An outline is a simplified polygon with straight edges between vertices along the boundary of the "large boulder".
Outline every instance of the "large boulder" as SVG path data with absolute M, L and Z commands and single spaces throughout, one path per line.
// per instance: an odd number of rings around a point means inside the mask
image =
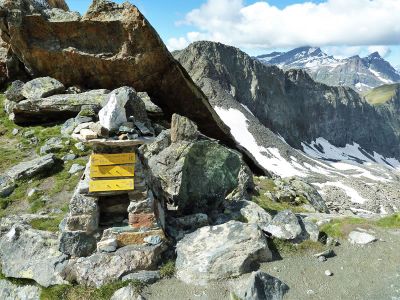
M 81 284 L 90 286 L 99 287 L 103 285 L 120 279 L 125 275 L 143 270 L 152 270 L 156 269 L 161 259 L 161 255 L 165 249 L 165 244 L 159 244 L 154 246 L 142 246 L 132 245 L 121 248 L 115 252 L 111 253 L 98 253 L 86 258 L 80 258 L 75 261 L 70 261 L 70 265 L 65 269 L 64 274 L 67 280 Z
M 21 286 L 14 284 L 9 281 L 5 280 L 0 280 L 0 299 L 5 300 L 39 300 L 40 298 L 40 291 L 39 287 L 31 285 L 27 285 Z
M 21 5 L 10 0 L 6 0 L 7 4 L 0 17 L 1 36 L 7 44 L 11 46 L 13 53 L 29 72 L 32 77 L 51 76 L 67 86 L 78 85 L 89 88 L 105 88 L 114 89 L 122 85 L 131 86 L 138 91 L 146 91 L 163 110 L 165 114 L 170 116 L 175 112 L 188 117 L 197 123 L 200 131 L 211 137 L 222 141 L 230 147 L 235 147 L 236 143 L 232 137 L 228 128 L 217 115 L 202 92 L 194 83 L 182 66 L 174 59 L 154 29 L 136 7 L 126 2 L 120 5 L 104 0 L 94 0 L 87 13 L 79 21 L 71 20 L 54 22 L 39 11 L 33 15 L 31 11 L 26 12 Z M 23 11 L 16 18 L 11 9 Z M 260 172 L 257 162 L 253 162 L 254 168 Z M 21 0 L 16 2 L 29 2 L 33 0 Z
M 58 251 L 58 236 L 53 233 L 31 229 L 31 228 L 25 225 L 17 225 L 11 228 L 7 234 L 3 235 L 0 239 L 0 258 L 2 271 L 5 276 L 17 278 L 33 279 L 42 286 L 47 287 L 51 285 L 61 284 L 65 283 L 60 274 L 66 264 L 67 256 Z
M 171 133 L 174 142 L 165 148 L 172 139 L 167 133 L 162 133 L 153 144 L 142 146 L 140 150 L 143 160 L 148 167 L 147 172 L 148 182 L 157 199 L 161 200 L 175 207 L 179 213 L 188 214 L 205 212 L 206 213 L 219 208 L 224 200 L 228 198 L 245 196 L 252 181 L 251 175 L 244 170 L 248 169 L 239 153 L 223 146 L 215 141 L 207 139 L 195 139 L 198 135 L 195 124 L 187 118 L 175 115 L 172 121 Z
M 177 277 L 184 282 L 199 285 L 205 285 L 209 281 L 232 277 L 251 271 L 256 263 L 268 261 L 272 259 L 272 254 L 268 247 L 266 238 L 261 230 L 254 224 L 247 224 L 235 221 L 231 221 L 222 225 L 203 227 L 192 233 L 185 236 L 177 245 L 177 258 L 176 263 Z

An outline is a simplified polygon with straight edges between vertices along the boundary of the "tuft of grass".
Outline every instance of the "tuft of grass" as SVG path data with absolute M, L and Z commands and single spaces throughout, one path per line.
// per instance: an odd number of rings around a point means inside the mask
M 58 232 L 59 230 L 59 225 L 62 220 L 64 216 L 65 215 L 60 215 L 49 218 L 41 219 L 35 219 L 30 222 L 30 224 L 34 229 L 53 232 Z
M 375 224 L 379 227 L 386 228 L 400 228 L 400 213 L 396 214 L 379 219 Z
M 368 102 L 372 105 L 380 105 L 385 103 L 389 101 L 395 96 L 397 91 L 400 87 L 400 84 L 386 84 L 373 89 L 367 92 L 364 96 L 367 101 Z
M 175 274 L 176 269 L 175 268 L 175 261 L 171 260 L 168 260 L 166 263 L 161 266 L 160 270 L 160 274 L 162 278 L 170 278 L 174 276 Z
M 125 287 L 129 285 L 133 285 L 137 293 L 141 293 L 145 285 L 139 281 L 134 280 L 132 281 L 118 281 L 108 284 L 104 285 L 96 290 L 96 288 L 77 285 L 64 285 L 52 286 L 47 288 L 43 288 L 41 293 L 40 300 L 53 300 L 57 299 L 70 300 L 79 300 L 83 299 L 88 300 L 109 300 L 116 291 L 121 288 Z
M 271 241 L 271 249 L 272 249 L 277 252 L 281 255 L 285 255 L 302 254 L 310 252 L 322 251 L 325 249 L 323 244 L 309 240 L 307 240 L 303 242 L 298 244 L 285 240 L 275 238 L 269 241 Z
M 331 237 L 337 238 L 341 238 L 342 239 L 346 237 L 350 231 L 357 227 L 370 227 L 371 223 L 369 220 L 360 218 L 348 217 L 346 218 L 338 219 L 332 220 L 332 221 L 328 223 L 323 225 L 320 229 L 320 231 Z

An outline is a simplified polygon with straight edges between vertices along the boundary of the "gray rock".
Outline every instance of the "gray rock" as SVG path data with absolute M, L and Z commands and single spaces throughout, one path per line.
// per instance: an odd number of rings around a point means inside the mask
M 146 284 L 152 284 L 156 282 L 161 279 L 161 276 L 159 271 L 141 271 L 133 273 L 123 276 L 122 279 L 123 281 L 130 280 L 136 280 L 142 282 Z
M 192 233 L 185 236 L 176 246 L 177 253 L 176 268 L 178 278 L 187 283 L 199 285 L 205 285 L 208 281 L 227 278 L 240 275 L 251 270 L 253 264 L 255 263 L 268 261 L 272 259 L 272 254 L 268 247 L 267 241 L 261 230 L 254 224 L 246 224 L 235 221 L 231 221 L 222 225 L 215 226 L 203 227 Z
M 11 177 L 7 176 L 1 176 L 0 179 L 0 197 L 6 197 L 10 195 L 14 191 L 16 186 L 15 182 Z
M 12 283 L 6 280 L 0 280 L 0 299 L 5 300 L 39 300 L 41 291 L 38 286 L 28 285 L 20 286 Z
M 68 172 L 70 174 L 74 174 L 79 172 L 85 169 L 85 166 L 84 166 L 77 164 L 73 164 Z
M 128 91 L 121 89 L 118 92 L 114 91 L 112 92 L 108 101 L 106 105 L 100 110 L 99 115 L 99 121 L 102 127 L 103 127 L 110 131 L 116 131 L 123 123 L 127 122 L 127 118 L 126 113 L 125 106 L 129 99 Z
M 81 258 L 71 263 L 66 270 L 65 275 L 71 281 L 76 281 L 76 283 L 97 287 L 120 279 L 127 274 L 144 270 L 155 270 L 161 259 L 161 255 L 165 249 L 163 243 L 155 246 L 142 246 L 132 245 L 123 247 L 112 253 L 98 253 L 86 258 Z
M 12 135 L 16 136 L 19 132 L 20 131 L 16 128 L 14 128 L 12 132 Z
M 192 141 L 196 140 L 199 134 L 198 129 L 196 124 L 187 118 L 179 115 L 175 113 L 172 117 L 171 128 L 171 141 L 174 143 L 180 141 Z
M 322 257 L 329 258 L 335 256 L 335 254 L 333 250 L 329 249 L 327 250 L 326 250 L 322 252 L 315 254 L 314 253 L 314 257 L 318 257 L 316 258 Z
M 300 236 L 302 229 L 297 218 L 295 214 L 293 214 L 290 210 L 286 210 L 278 213 L 269 224 L 269 225 L 264 229 L 275 237 L 281 239 L 289 240 L 293 240 Z
M 229 195 L 238 193 L 240 195 L 244 193 L 240 176 L 244 163 L 240 154 L 213 141 L 207 140 L 193 142 L 182 141 L 173 143 L 160 152 L 160 146 L 168 144 L 168 137 L 167 133 L 162 134 L 162 138 L 158 138 L 154 144 L 146 145 L 140 148 L 141 154 L 146 167 L 146 172 L 147 182 L 155 194 L 156 198 L 164 201 L 185 215 L 196 213 L 206 213 L 219 207 L 221 204 Z M 252 181 L 251 176 L 247 180 Z
M 155 133 L 147 127 L 146 124 L 145 124 L 141 122 L 136 121 L 135 124 L 136 128 L 138 128 L 138 129 L 143 136 L 153 135 Z
M 85 257 L 90 255 L 96 250 L 97 242 L 93 235 L 87 233 L 82 231 L 65 231 L 61 234 L 59 246 L 59 251 L 67 255 L 78 257 Z
M 323 262 L 327 261 L 327 258 L 324 256 L 319 256 L 318 259 L 319 262 Z
M 365 232 L 353 231 L 349 233 L 349 241 L 353 244 L 365 245 L 376 241 L 377 240 L 376 237 L 372 235 Z
M 269 223 L 271 222 L 272 218 L 272 216 L 257 204 L 253 202 L 244 200 L 238 202 L 238 205 L 240 205 L 240 213 L 246 220 L 249 223 L 257 224 L 260 228 L 264 230 Z
M 67 154 L 61 158 L 63 159 L 61 160 L 66 161 L 72 161 L 72 160 L 76 159 L 76 155 L 74 154 Z
M 320 233 L 318 225 L 315 223 L 305 219 L 299 216 L 298 221 L 302 229 L 302 234 L 297 237 L 298 241 L 310 240 L 316 242 L 319 240 L 319 233 Z
M 85 143 L 79 142 L 77 143 L 73 146 L 76 146 L 74 147 L 81 151 L 85 151 L 86 149 L 85 145 L 83 144 Z
M 61 127 L 61 134 L 64 136 L 68 136 L 72 134 L 76 126 L 75 119 L 73 118 L 71 118 L 66 121 L 65 122 Z
M 106 104 L 109 96 L 109 91 L 102 89 L 100 90 L 94 90 L 78 94 L 70 94 L 54 95 L 46 98 L 30 99 L 24 100 L 16 104 L 16 106 L 12 109 L 15 116 L 14 121 L 18 124 L 26 125 L 37 123 L 42 123 L 52 121 L 58 121 L 67 120 L 78 115 L 83 106 L 90 105 L 96 108 L 96 112 L 100 110 L 102 106 Z
M 154 103 L 146 92 L 139 92 L 138 95 L 144 103 L 145 105 L 146 112 L 151 116 L 162 116 L 163 114 L 163 112 L 161 108 L 155 104 Z
M 139 300 L 143 299 L 140 294 L 137 293 L 135 288 L 133 285 L 129 285 L 127 286 L 122 288 L 116 291 L 113 295 L 110 300 Z
M 118 244 L 116 239 L 115 238 L 111 238 L 111 239 L 104 240 L 97 243 L 97 252 L 102 252 L 107 253 L 114 252 L 117 250 Z
M 12 82 L 11 86 L 9 87 L 5 93 L 6 98 L 11 101 L 14 102 L 19 102 L 26 98 L 22 95 L 22 91 L 24 84 L 25 83 L 19 80 L 15 80 L 17 81 Z
M 11 168 L 6 172 L 6 176 L 10 177 L 11 179 L 16 180 L 24 178 L 30 178 L 38 174 L 46 171 L 50 169 L 54 166 L 55 162 L 55 158 L 53 154 L 49 154 L 29 161 L 23 162 Z
M 42 78 L 37 78 L 30 81 L 25 84 L 22 89 L 22 94 L 25 98 L 30 99 L 44 98 L 47 97 L 65 92 L 65 88 L 62 83 L 53 78 L 47 77 L 40 77 Z
M 23 136 L 26 138 L 33 138 L 35 135 L 35 131 L 33 130 L 29 130 L 25 132 L 24 131 Z
M 278 279 L 269 275 L 269 274 L 259 271 L 252 273 L 247 284 L 246 288 L 242 291 L 237 294 L 241 300 L 282 300 L 285 294 L 289 289 L 289 287 Z
M 94 132 L 100 137 L 108 137 L 109 135 L 109 131 L 105 128 L 98 122 L 94 123 L 93 123 L 89 126 L 89 130 L 90 129 Z
M 333 276 L 333 273 L 329 270 L 327 270 L 324 272 L 326 276 Z
M 198 214 L 194 214 L 181 217 L 174 219 L 173 225 L 177 227 L 185 230 L 188 229 L 196 229 L 204 226 L 208 226 L 209 224 L 208 217 L 206 214 L 200 213 L 196 213 Z
M 57 137 L 53 137 L 46 141 L 46 142 L 40 149 L 40 154 L 43 155 L 50 153 L 56 153 L 60 151 L 64 148 L 63 140 L 61 138 Z
M 143 239 L 145 243 L 152 245 L 157 245 L 161 243 L 162 242 L 162 238 L 158 235 L 154 235 L 146 237 Z
M 45 287 L 52 285 L 61 284 L 65 283 L 60 274 L 66 263 L 67 257 L 58 251 L 58 239 L 57 235 L 49 232 L 41 231 L 32 229 L 27 226 L 15 225 L 8 233 L 0 238 L 0 256 L 3 274 L 8 277 L 32 279 L 41 285 Z

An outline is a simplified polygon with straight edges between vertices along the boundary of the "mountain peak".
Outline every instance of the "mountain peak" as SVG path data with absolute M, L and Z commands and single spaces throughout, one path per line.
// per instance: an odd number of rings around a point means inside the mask
M 382 59 L 382 58 L 378 51 L 376 51 L 374 52 L 369 55 L 368 54 L 368 58 L 373 59 Z

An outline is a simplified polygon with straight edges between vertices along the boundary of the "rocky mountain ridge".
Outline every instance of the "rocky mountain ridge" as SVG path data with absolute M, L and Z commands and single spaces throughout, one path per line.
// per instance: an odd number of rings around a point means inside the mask
M 348 86 L 360 92 L 364 92 L 380 85 L 400 82 L 400 73 L 384 59 L 380 55 L 377 51 L 363 58 L 358 55 L 342 59 L 338 59 L 323 52 L 320 48 L 312 47 L 300 47 L 287 52 L 275 52 L 257 57 L 261 62 L 267 65 L 276 65 L 284 70 L 295 69 L 303 69 L 316 81 L 333 86 Z

